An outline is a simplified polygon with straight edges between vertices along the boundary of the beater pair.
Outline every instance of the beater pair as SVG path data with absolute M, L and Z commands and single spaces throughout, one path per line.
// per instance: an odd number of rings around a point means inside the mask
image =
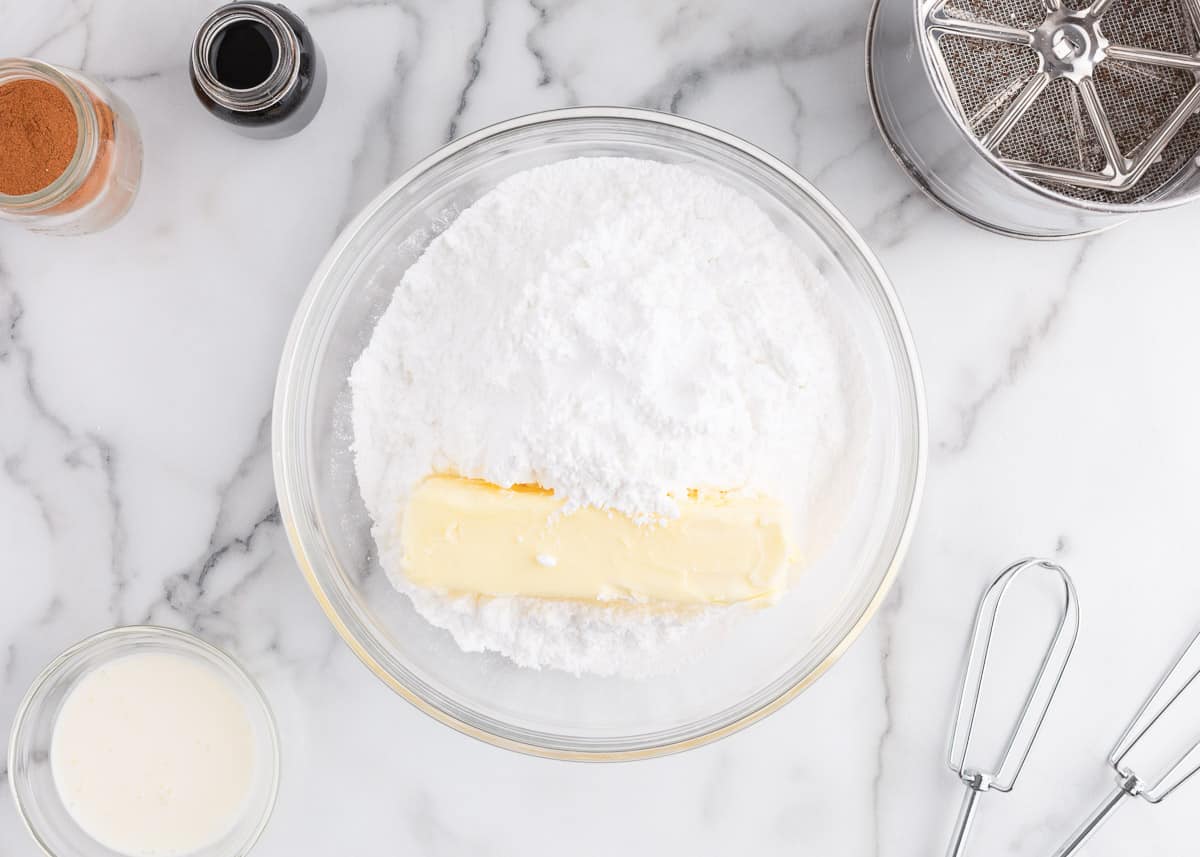
M 1075 645 L 1079 628 L 1079 607 L 1075 587 L 1065 569 L 1049 560 L 1028 558 L 1009 566 L 986 590 L 977 610 L 949 753 L 949 764 L 967 789 L 949 847 L 949 857 L 963 856 L 979 799 L 987 791 L 1010 792 L 1028 756 Z M 1055 575 L 1060 586 L 1061 607 L 1055 631 L 999 757 L 991 761 L 973 759 L 981 694 L 999 611 L 1014 582 L 1039 572 Z M 1200 676 L 1200 634 L 1196 636 L 1150 694 L 1110 753 L 1107 761 L 1116 773 L 1118 785 L 1055 853 L 1053 857 L 1070 857 L 1088 841 L 1097 829 L 1128 797 L 1140 797 L 1156 805 L 1200 769 L 1200 741 L 1195 742 L 1162 771 L 1144 775 L 1134 770 L 1129 760 L 1131 753 L 1163 719 L 1169 709 Z

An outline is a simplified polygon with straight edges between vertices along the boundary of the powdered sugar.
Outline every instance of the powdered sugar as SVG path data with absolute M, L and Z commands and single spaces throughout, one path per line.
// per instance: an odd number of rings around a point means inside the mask
M 724 185 L 684 167 L 631 159 L 591 158 L 566 161 L 514 175 L 461 214 L 406 273 L 351 376 L 356 472 L 386 571 L 430 622 L 449 629 L 464 650 L 497 650 L 521 664 L 603 673 L 628 672 L 739 611 L 713 609 L 676 614 L 643 607 L 546 602 L 517 598 L 455 598 L 413 587 L 403 576 L 398 549 L 400 518 L 412 486 L 431 472 L 449 471 L 503 485 L 538 483 L 566 500 L 568 511 L 588 504 L 645 520 L 678 514 L 673 497 L 695 488 L 746 489 L 778 496 L 791 506 L 801 528 L 846 431 L 840 358 L 824 306 L 824 283 L 811 264 L 753 202 Z
M 392 584 L 411 599 L 417 611 L 429 622 L 450 632 L 461 649 L 470 652 L 497 651 L 520 666 L 532 668 L 557 668 L 573 673 L 643 677 L 667 672 L 696 655 L 716 635 L 754 609 L 740 606 L 704 608 L 675 612 L 648 605 L 606 605 L 516 597 L 486 598 L 452 596 L 411 584 L 400 571 L 391 572 Z

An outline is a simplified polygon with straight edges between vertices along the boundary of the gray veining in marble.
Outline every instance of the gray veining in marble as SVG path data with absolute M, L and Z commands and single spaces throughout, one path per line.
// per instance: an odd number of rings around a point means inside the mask
M 942 851 L 960 789 L 943 764 L 947 723 L 971 609 L 983 583 L 1015 556 L 1049 552 L 1071 566 L 1081 590 L 1085 620 L 1077 655 L 1018 791 L 987 803 L 972 854 L 1043 857 L 1109 784 L 1100 760 L 1158 667 L 1200 619 L 1200 579 L 1191 556 L 1200 474 L 1195 268 L 1196 209 L 1153 215 L 1086 242 L 1027 245 L 972 229 L 925 200 L 896 166 L 875 131 L 862 79 L 866 0 L 527 0 L 322 0 L 292 4 L 310 23 L 331 68 L 328 100 L 314 123 L 299 136 L 269 144 L 241 139 L 208 117 L 192 99 L 185 66 L 190 37 L 212 2 L 138 3 L 127 0 L 0 0 L 0 55 L 31 55 L 83 69 L 109 82 L 139 115 L 148 156 L 142 193 L 129 217 L 108 234 L 69 241 L 37 237 L 0 223 L 0 539 L 5 597 L 0 598 L 0 723 L 8 724 L 28 683 L 53 655 L 82 636 L 117 623 L 150 621 L 191 629 L 238 655 L 263 683 L 280 717 L 287 766 L 278 811 L 256 854 L 589 855 L 632 853 L 922 857 Z M 659 761 L 604 767 L 559 764 L 516 756 L 466 739 L 410 709 L 359 665 L 325 621 L 290 556 L 274 499 L 267 427 L 276 363 L 291 313 L 322 253 L 344 223 L 391 179 L 446 140 L 514 114 L 577 104 L 629 104 L 673 110 L 737 133 L 794 164 L 841 208 L 878 252 L 906 306 L 925 368 L 933 451 L 926 500 L 909 562 L 884 609 L 835 670 L 778 715 L 720 744 Z M 1198 785 L 1157 808 L 1126 808 L 1086 853 L 1095 857 L 1192 854 Z M 0 802 L 0 855 L 34 853 L 8 799 Z M 1138 652 L 1123 644 L 1123 627 L 1144 636 Z

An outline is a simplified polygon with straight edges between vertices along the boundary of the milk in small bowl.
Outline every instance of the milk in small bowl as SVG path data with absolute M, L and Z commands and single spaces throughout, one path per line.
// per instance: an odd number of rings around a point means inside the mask
M 279 772 L 278 738 L 271 712 L 255 682 L 229 657 L 191 634 L 152 626 L 115 628 L 90 637 L 63 653 L 44 670 L 26 695 L 14 723 L 9 752 L 10 783 L 20 813 L 34 839 L 48 854 L 90 857 L 235 857 L 247 853 L 263 830 L 274 804 Z

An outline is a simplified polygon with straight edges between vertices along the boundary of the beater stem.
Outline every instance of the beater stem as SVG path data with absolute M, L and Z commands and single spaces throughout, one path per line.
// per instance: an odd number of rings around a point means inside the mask
M 959 857 L 963 855 L 971 826 L 973 822 L 978 800 L 982 792 L 973 783 L 968 783 L 966 793 L 962 802 L 948 851 L 948 857 Z
M 1130 775 L 1121 780 L 1119 785 L 1089 816 L 1072 835 L 1068 841 L 1055 852 L 1054 857 L 1069 857 L 1085 844 L 1102 824 L 1121 804 L 1124 798 L 1136 795 L 1141 785 L 1135 776 Z

